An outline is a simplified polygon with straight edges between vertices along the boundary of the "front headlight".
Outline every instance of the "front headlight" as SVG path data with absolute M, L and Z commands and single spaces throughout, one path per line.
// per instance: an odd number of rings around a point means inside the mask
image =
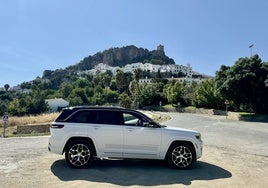
M 201 140 L 201 134 L 199 133 L 194 136 L 199 140 Z

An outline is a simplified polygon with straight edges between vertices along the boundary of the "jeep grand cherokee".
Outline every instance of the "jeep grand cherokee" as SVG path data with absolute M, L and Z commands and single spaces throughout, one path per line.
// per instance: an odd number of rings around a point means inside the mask
M 121 158 L 144 159 L 153 159 L 166 160 L 171 167 L 182 169 L 190 167 L 202 154 L 202 142 L 200 133 L 195 131 L 160 125 L 144 114 L 138 111 L 115 107 L 70 107 L 63 110 L 57 119 L 50 126 L 51 137 L 49 139 L 49 151 L 59 154 L 65 154 L 65 158 L 71 167 L 78 168 L 88 167 L 93 162 L 93 158 Z

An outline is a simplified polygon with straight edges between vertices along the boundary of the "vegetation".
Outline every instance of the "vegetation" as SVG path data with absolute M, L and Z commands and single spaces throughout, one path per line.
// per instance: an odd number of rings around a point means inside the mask
M 230 101 L 232 107 L 237 111 L 241 111 L 261 113 L 268 113 L 268 77 L 268 62 L 262 62 L 258 55 L 255 55 L 250 58 L 241 58 L 235 62 L 235 65 L 231 67 L 223 66 L 220 69 L 216 74 L 216 88 L 222 99 L 226 99 Z
M 50 98 L 63 98 L 70 102 L 70 105 L 104 105 L 119 104 L 124 107 L 128 108 L 135 107 L 143 108 L 146 106 L 156 106 L 169 104 L 185 106 L 190 106 L 221 109 L 225 110 L 225 101 L 228 100 L 230 104 L 230 108 L 236 111 L 241 111 L 259 113 L 268 113 L 268 62 L 262 62 L 258 55 L 248 58 L 241 58 L 235 62 L 234 66 L 229 67 L 224 65 L 216 73 L 216 77 L 212 79 L 206 80 L 199 84 L 192 82 L 193 83 L 180 82 L 174 79 L 167 79 L 170 75 L 161 74 L 160 72 L 152 74 L 146 71 L 136 70 L 132 73 L 126 73 L 119 71 L 114 75 L 109 71 L 92 75 L 85 74 L 79 75 L 63 70 L 50 71 L 46 70 L 42 78 L 37 78 L 32 82 L 26 82 L 22 83 L 20 92 L 11 90 L 8 84 L 4 85 L 4 89 L 0 91 L 0 115 L 7 113 L 14 116 L 33 115 L 41 114 L 50 110 L 44 100 Z M 152 79 L 152 83 L 140 84 L 137 81 L 145 76 Z
M 201 83 L 198 87 L 195 92 L 195 96 L 193 101 L 193 105 L 197 107 L 212 108 L 220 109 L 222 107 L 223 103 L 223 101 L 220 96 L 216 89 L 215 83 L 215 79 L 209 79 L 211 80 L 206 80 Z

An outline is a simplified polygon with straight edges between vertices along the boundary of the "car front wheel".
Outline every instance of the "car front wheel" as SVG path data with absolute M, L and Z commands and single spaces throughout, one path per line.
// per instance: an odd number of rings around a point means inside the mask
M 167 160 L 169 164 L 172 168 L 185 169 L 191 167 L 193 163 L 195 160 L 195 155 L 193 147 L 186 143 L 180 142 L 182 143 L 176 143 L 172 145 L 171 146 L 168 151 L 167 158 Z
M 65 153 L 65 157 L 66 161 L 70 164 L 71 167 L 76 168 L 83 168 L 88 166 L 92 163 L 93 159 L 93 149 L 91 145 L 91 144 L 82 141 L 78 141 L 68 145 Z

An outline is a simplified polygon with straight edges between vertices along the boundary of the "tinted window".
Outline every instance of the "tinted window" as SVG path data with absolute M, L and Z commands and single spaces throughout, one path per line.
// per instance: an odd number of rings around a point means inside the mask
M 103 124 L 110 124 L 119 125 L 123 125 L 123 117 L 121 112 L 117 111 L 113 111 L 99 110 L 101 111 L 97 111 L 98 121 L 98 123 Z
M 93 119 L 91 118 L 94 117 L 94 113 L 93 115 L 92 111 L 77 111 L 77 112 L 73 114 L 69 119 L 68 117 L 68 122 L 83 123 L 94 123 Z
M 115 111 L 99 110 L 80 110 L 82 111 L 78 111 L 74 114 L 68 119 L 68 122 L 85 123 L 104 124 L 124 125 L 123 118 L 122 113 L 120 112 Z
M 57 119 L 54 121 L 60 122 L 65 121 L 66 118 L 70 116 L 73 112 L 73 110 L 69 109 L 64 109 Z

